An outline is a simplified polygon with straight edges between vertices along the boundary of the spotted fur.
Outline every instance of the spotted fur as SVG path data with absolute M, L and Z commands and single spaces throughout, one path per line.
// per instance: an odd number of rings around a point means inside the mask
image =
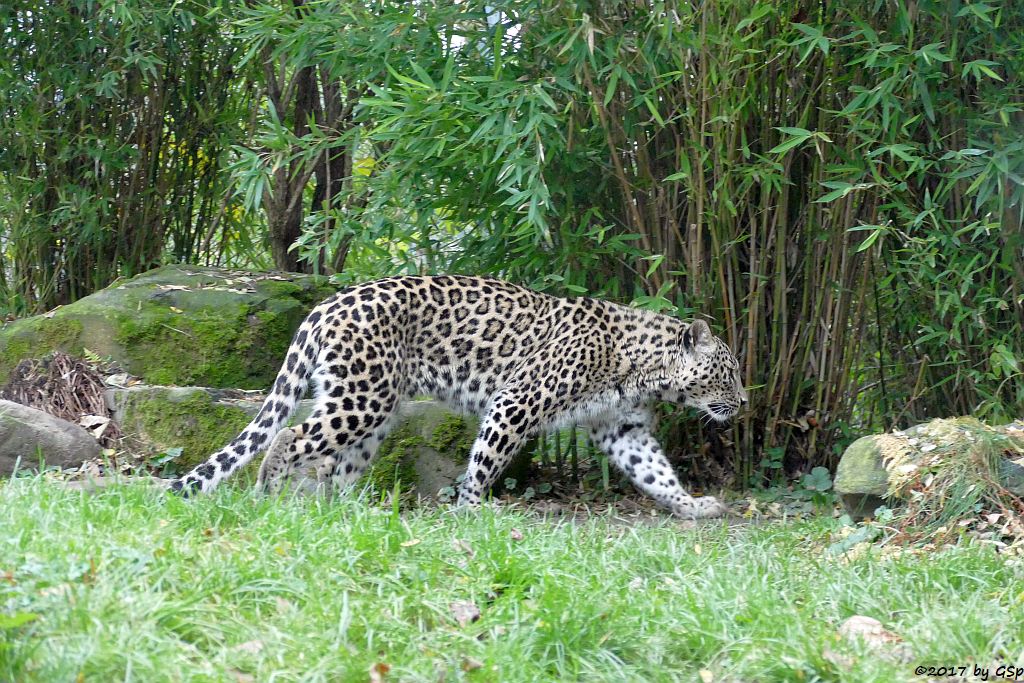
M 649 403 L 660 399 L 694 406 L 719 422 L 732 417 L 746 400 L 735 357 L 701 320 L 687 324 L 671 317 L 591 298 L 558 298 L 494 279 L 460 276 L 402 277 L 373 281 L 344 289 L 317 306 L 299 327 L 272 390 L 254 420 L 231 443 L 171 485 L 174 490 L 208 491 L 270 446 L 258 480 L 269 489 L 278 487 L 294 472 L 315 469 L 317 480 L 343 487 L 356 481 L 369 465 L 379 443 L 393 423 L 401 401 L 414 395 L 429 395 L 462 412 L 477 414 L 482 419 L 459 496 L 460 503 L 477 504 L 526 440 L 542 430 L 573 424 L 586 425 L 594 441 L 636 486 L 677 515 L 687 518 L 716 516 L 725 510 L 713 497 L 693 498 L 683 489 L 654 436 Z M 310 418 L 293 428 L 284 426 L 311 382 L 317 399 Z

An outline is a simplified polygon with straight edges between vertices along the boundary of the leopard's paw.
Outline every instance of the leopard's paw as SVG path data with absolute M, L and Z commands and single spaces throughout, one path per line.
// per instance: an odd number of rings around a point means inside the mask
M 672 513 L 679 518 L 690 520 L 720 517 L 725 516 L 728 512 L 728 508 L 714 497 L 710 496 L 695 498 L 687 497 L 686 500 L 679 502 L 672 506 Z
M 729 511 L 728 507 L 716 498 L 712 496 L 707 496 L 694 499 L 697 507 L 697 518 L 714 518 L 726 516 Z

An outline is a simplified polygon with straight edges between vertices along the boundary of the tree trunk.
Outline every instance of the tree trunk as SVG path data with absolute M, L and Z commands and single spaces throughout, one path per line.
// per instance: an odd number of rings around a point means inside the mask
M 304 169 L 305 163 L 299 159 L 293 161 L 275 172 L 270 196 L 265 206 L 268 220 L 270 249 L 276 269 L 291 272 L 312 272 L 311 264 L 299 261 L 298 255 L 290 249 L 300 237 L 303 215 L 302 194 L 314 168 Z M 265 71 L 268 77 L 269 96 L 280 117 L 294 103 L 293 116 L 295 137 L 302 137 L 309 132 L 308 117 L 312 113 L 316 98 L 315 67 L 304 67 L 295 74 L 293 85 L 286 90 L 294 92 L 292 102 L 286 102 L 281 86 L 276 80 L 271 67 L 272 62 L 268 61 Z

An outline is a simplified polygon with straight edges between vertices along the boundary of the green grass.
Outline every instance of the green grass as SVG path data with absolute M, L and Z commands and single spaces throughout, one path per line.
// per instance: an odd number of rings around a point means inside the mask
M 225 487 L 212 496 L 188 501 L 139 487 L 114 487 L 90 496 L 35 478 L 0 486 L 0 681 L 368 681 L 374 664 L 389 664 L 386 681 L 693 681 L 704 668 L 718 681 L 913 680 L 915 665 L 1024 663 L 1022 567 L 981 546 L 891 556 L 872 551 L 850 560 L 833 559 L 823 551 L 837 531 L 836 522 L 826 519 L 731 528 L 711 523 L 692 530 L 669 520 L 654 526 L 624 526 L 602 516 L 583 523 L 548 521 L 512 509 L 487 507 L 477 512 L 429 509 L 401 513 L 363 500 L 273 500 Z M 874 617 L 906 640 L 910 662 L 893 661 L 837 639 L 837 624 L 855 613 Z M 480 620 L 459 626 L 449 606 L 456 601 L 470 601 L 480 608 Z M 853 658 L 850 667 L 829 661 L 828 649 Z M 38 615 L 21 626 L 13 626 L 12 614 Z

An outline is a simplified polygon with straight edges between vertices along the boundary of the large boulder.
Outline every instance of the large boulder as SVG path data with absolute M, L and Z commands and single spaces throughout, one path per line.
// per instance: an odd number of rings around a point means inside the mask
M 109 287 L 49 313 L 9 323 L 0 332 L 0 378 L 6 377 L 19 361 L 59 350 L 81 356 L 87 350 L 96 356 L 113 358 L 127 371 L 154 384 L 166 384 L 263 389 L 271 385 L 295 330 L 311 308 L 336 290 L 324 277 L 277 273 L 253 273 L 198 266 L 173 265 L 159 268 Z
M 855 441 L 846 449 L 839 463 L 834 480 L 834 489 L 840 496 L 851 515 L 858 517 L 870 516 L 880 506 L 897 504 L 907 488 L 903 484 L 929 470 L 937 470 L 947 464 L 985 448 L 984 453 L 997 453 L 994 471 L 999 484 L 1017 496 L 1024 496 L 1024 422 L 1020 421 L 1000 426 L 988 426 L 971 417 L 935 420 L 900 431 L 866 436 Z
M 38 410 L 9 401 L 0 400 L 0 475 L 11 475 L 16 469 L 32 469 L 41 464 L 66 468 L 77 467 L 86 461 L 100 458 L 101 447 L 93 436 L 81 427 Z

